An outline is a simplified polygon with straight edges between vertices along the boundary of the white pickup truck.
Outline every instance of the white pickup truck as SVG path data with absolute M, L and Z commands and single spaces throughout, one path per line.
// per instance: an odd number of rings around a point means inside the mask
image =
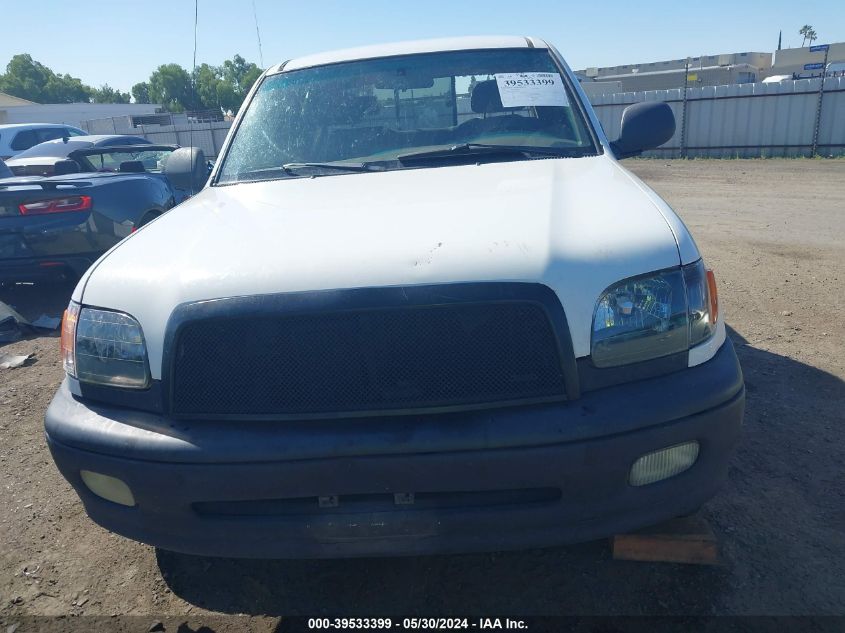
M 637 104 L 624 111 L 621 136 L 610 143 L 571 71 L 553 46 L 531 37 L 479 37 L 414 42 L 313 55 L 278 64 L 264 72 L 245 102 L 205 188 L 190 200 L 129 236 L 95 263 L 77 285 L 62 326 L 62 355 L 67 376 L 46 413 L 46 433 L 52 455 L 94 521 L 117 533 L 169 550 L 236 557 L 329 557 L 406 554 L 537 547 L 598 538 L 693 512 L 717 491 L 740 433 L 745 395 L 742 375 L 718 305 L 715 281 L 683 223 L 666 203 L 617 161 L 668 141 L 676 126 L 667 104 Z

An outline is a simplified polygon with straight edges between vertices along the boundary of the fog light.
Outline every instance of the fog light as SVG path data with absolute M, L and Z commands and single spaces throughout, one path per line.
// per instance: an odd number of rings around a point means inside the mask
M 641 456 L 632 466 L 629 477 L 629 483 L 633 486 L 641 486 L 653 483 L 673 476 L 688 470 L 695 462 L 699 453 L 699 444 L 696 440 L 663 449 Z
M 80 472 L 83 481 L 90 491 L 102 498 L 115 503 L 126 506 L 134 506 L 135 502 L 133 494 L 127 484 L 121 480 L 107 475 L 85 470 Z

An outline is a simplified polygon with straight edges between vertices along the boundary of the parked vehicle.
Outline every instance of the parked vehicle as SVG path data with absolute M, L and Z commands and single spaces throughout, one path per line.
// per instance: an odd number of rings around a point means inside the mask
M 761 80 L 765 84 L 772 83 L 782 83 L 788 81 L 794 81 L 796 78 L 792 75 L 772 75 Z
M 828 63 L 825 69 L 825 76 L 830 77 L 845 76 L 845 62 L 832 62 Z
M 2 159 L 0 159 L 0 179 L 11 177 L 14 175 Z
M 79 282 L 63 321 L 62 355 L 67 376 L 46 413 L 46 436 L 57 466 L 79 494 L 91 519 L 112 531 L 168 550 L 240 557 L 328 557 L 409 554 L 547 546 L 602 537 L 693 512 L 719 489 L 739 435 L 744 405 L 743 378 L 718 305 L 716 285 L 685 225 L 665 202 L 617 161 L 668 141 L 676 129 L 669 105 L 647 101 L 625 109 L 620 138 L 609 142 L 575 77 L 554 48 L 538 38 L 488 37 L 416 42 L 313 55 L 272 67 L 258 80 L 240 112 L 206 188 L 179 208 L 138 231 L 104 256 Z
M 201 151 L 173 146 L 137 145 L 135 146 L 77 149 L 65 160 L 55 163 L 63 174 L 48 178 L 15 176 L 0 179 L 0 282 L 15 282 L 79 277 L 98 257 L 137 228 L 146 224 L 191 195 L 193 189 L 200 190 L 207 176 L 205 161 Z M 189 167 L 197 174 L 193 181 L 184 179 L 187 157 L 200 161 Z M 77 173 L 82 166 L 87 173 Z
M 56 162 L 68 159 L 73 159 L 72 154 L 84 149 L 114 147 L 131 145 L 150 144 L 148 140 L 138 136 L 128 135 L 87 135 L 70 138 L 65 138 L 44 142 L 18 154 L 13 158 L 7 161 L 7 165 L 15 175 L 22 176 L 32 175 L 43 176 L 51 176 L 55 174 L 54 166 Z M 86 166 L 82 165 L 78 171 L 84 171 Z
M 36 123 L 32 124 L 0 124 L 0 160 L 6 160 L 38 144 L 55 139 L 68 138 L 86 135 L 85 131 L 75 127 L 62 124 Z

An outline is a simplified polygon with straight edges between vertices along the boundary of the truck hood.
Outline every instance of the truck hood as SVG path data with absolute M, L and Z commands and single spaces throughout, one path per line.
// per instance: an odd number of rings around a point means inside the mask
M 543 283 L 555 291 L 566 312 L 576 356 L 589 355 L 592 316 L 598 296 L 610 285 L 626 277 L 670 267 L 698 257 L 681 222 L 658 197 L 610 157 L 599 156 L 587 158 L 523 161 L 291 179 L 210 187 L 123 241 L 94 265 L 74 293 L 84 304 L 127 312 L 139 320 L 145 333 L 153 378 L 160 378 L 163 336 L 171 311 L 181 303 L 225 297 L 313 290 L 484 281 L 522 281 Z

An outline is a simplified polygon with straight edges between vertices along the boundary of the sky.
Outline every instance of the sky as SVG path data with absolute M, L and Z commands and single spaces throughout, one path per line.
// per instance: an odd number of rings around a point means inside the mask
M 708 0 L 704 2 L 635 0 L 616 1 L 515 0 L 254 0 L 265 67 L 300 55 L 340 48 L 413 39 L 462 35 L 536 35 L 556 45 L 573 69 L 675 59 L 708 54 L 776 50 L 779 30 L 783 31 L 783 47 L 801 46 L 800 27 L 810 23 L 819 35 L 818 43 L 845 41 L 845 12 L 841 0 Z M 95 87 L 105 83 L 127 92 L 136 82 L 145 81 L 158 65 L 174 62 L 190 69 L 193 56 L 194 0 L 40 0 L 36 3 L 13 0 L 0 0 L 0 71 L 14 54 L 27 53 L 56 72 L 68 73 Z M 198 0 L 197 62 L 218 65 L 236 53 L 260 65 L 259 47 L 251 0 Z

